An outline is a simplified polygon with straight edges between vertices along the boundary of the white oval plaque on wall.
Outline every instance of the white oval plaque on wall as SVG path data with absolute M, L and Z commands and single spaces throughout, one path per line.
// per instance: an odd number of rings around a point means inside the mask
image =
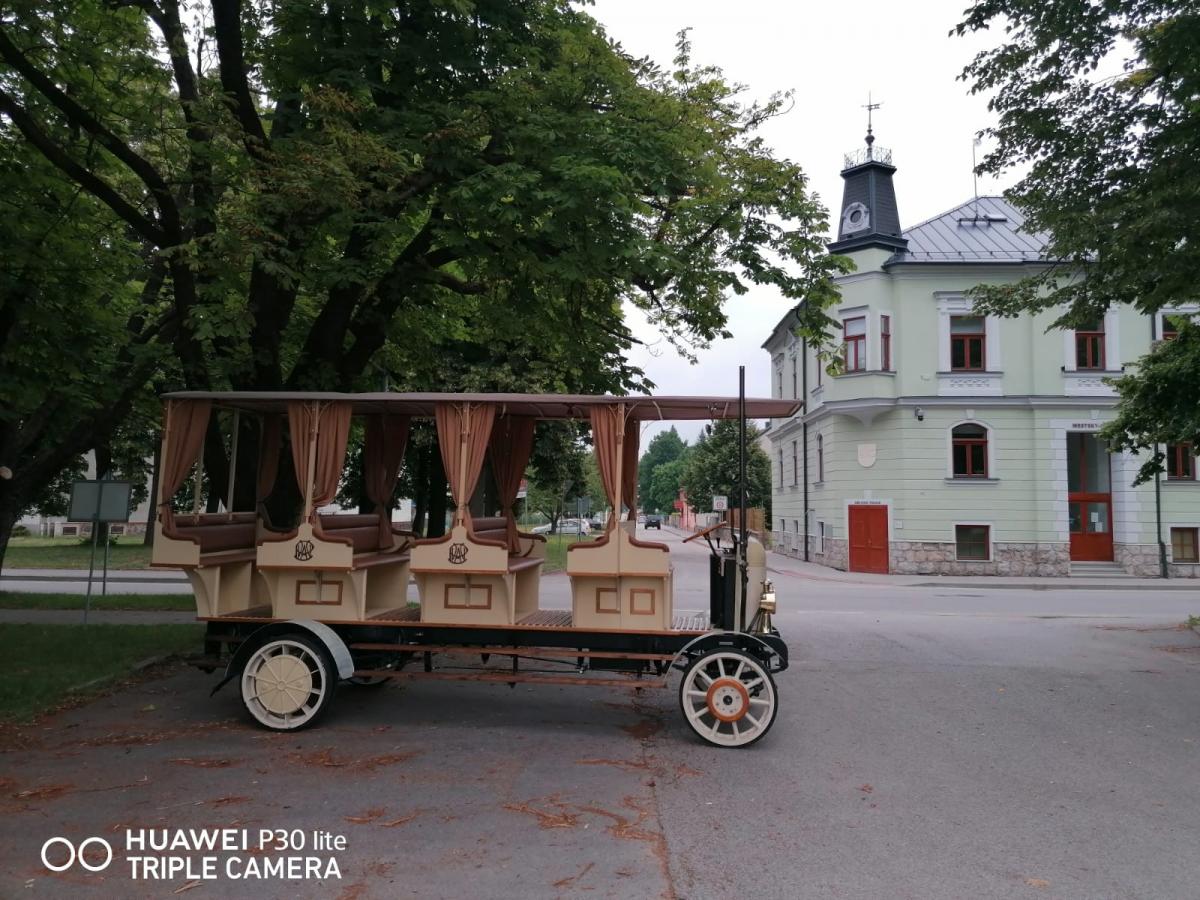
M 857 445 L 857 458 L 860 465 L 866 468 L 870 468 L 875 464 L 877 457 L 877 445 L 874 443 L 863 443 Z

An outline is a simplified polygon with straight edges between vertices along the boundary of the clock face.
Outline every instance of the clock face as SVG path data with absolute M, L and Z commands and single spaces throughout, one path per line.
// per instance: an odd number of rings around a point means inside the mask
M 856 202 L 846 207 L 843 213 L 842 226 L 842 234 L 849 234 L 865 230 L 869 227 L 870 212 L 864 204 Z

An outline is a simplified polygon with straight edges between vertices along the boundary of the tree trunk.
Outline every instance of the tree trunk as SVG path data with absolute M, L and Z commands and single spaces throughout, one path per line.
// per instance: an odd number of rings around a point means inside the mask
M 19 486 L 15 479 L 0 479 L 0 571 L 3 571 L 4 560 L 6 552 L 13 529 L 26 503 L 23 493 L 18 490 Z
M 446 515 L 448 506 L 447 497 L 448 485 L 443 466 L 440 452 L 435 446 L 431 451 L 428 482 L 429 488 L 428 508 L 429 512 L 428 537 L 440 537 L 446 533 Z
M 154 536 L 156 523 L 161 462 L 161 438 L 155 440 L 154 448 L 153 463 L 149 504 L 143 545 L 152 547 L 154 543 Z

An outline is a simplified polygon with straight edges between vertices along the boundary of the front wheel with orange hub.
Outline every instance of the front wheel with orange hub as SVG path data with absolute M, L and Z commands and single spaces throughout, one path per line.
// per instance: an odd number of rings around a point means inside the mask
M 772 726 L 777 713 L 777 697 L 775 684 L 767 668 L 751 655 L 735 649 L 715 649 L 697 658 L 686 667 L 680 689 L 680 704 L 686 721 L 699 736 L 710 743 L 724 747 L 745 747 L 762 738 Z

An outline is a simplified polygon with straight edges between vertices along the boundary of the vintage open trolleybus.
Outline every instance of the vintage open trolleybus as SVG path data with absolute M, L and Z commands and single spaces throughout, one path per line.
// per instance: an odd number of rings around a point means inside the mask
M 234 680 L 251 717 L 266 728 L 285 731 L 312 725 L 330 707 L 339 684 L 369 685 L 397 678 L 600 685 L 629 689 L 666 686 L 672 669 L 681 669 L 680 704 L 686 722 L 702 739 L 721 746 L 747 746 L 765 735 L 775 719 L 779 701 L 772 674 L 787 667 L 788 651 L 770 618 L 775 606 L 761 542 L 741 528 L 716 527 L 688 539 L 705 539 L 711 552 L 708 609 L 676 610 L 669 546 L 639 539 L 636 530 L 639 431 L 646 421 L 741 418 L 780 417 L 795 413 L 795 402 L 738 398 L 475 394 L 186 392 L 166 395 L 153 565 L 184 569 L 195 592 L 198 619 L 208 624 L 202 666 L 226 668 L 219 687 Z M 538 601 L 546 538 L 521 532 L 514 511 L 538 420 L 589 421 L 601 479 L 613 514 L 597 539 L 571 544 L 567 556 L 570 608 L 544 608 Z M 454 512 L 445 535 L 422 540 L 392 524 L 390 507 L 412 420 L 433 419 Z M 335 497 L 354 419 L 363 422 L 363 488 L 376 514 L 321 514 Z M 228 429 L 229 478 L 217 512 L 200 512 L 202 451 L 212 429 Z M 284 480 L 297 508 L 292 522 L 272 521 L 266 501 Z M 471 515 L 484 466 L 491 465 L 495 517 Z M 235 494 L 239 448 L 258 455 L 252 504 L 246 484 Z M 194 478 L 192 514 L 175 511 L 174 497 Z

